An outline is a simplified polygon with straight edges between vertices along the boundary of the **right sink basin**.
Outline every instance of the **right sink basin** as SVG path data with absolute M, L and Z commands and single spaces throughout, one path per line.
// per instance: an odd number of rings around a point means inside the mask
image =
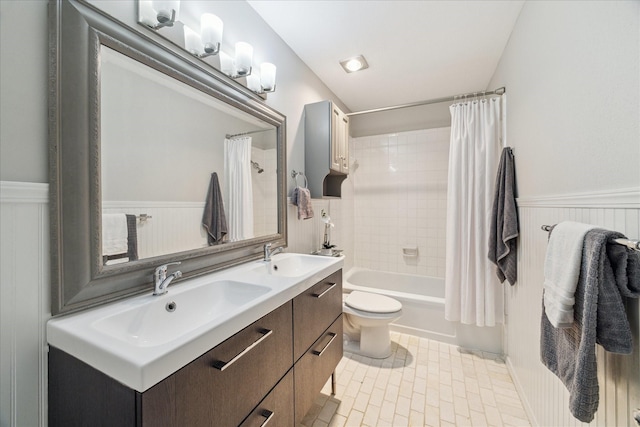
M 291 253 L 275 255 L 271 261 L 263 262 L 252 270 L 254 273 L 285 277 L 300 277 L 305 275 L 314 270 L 321 268 L 334 262 L 331 258 L 319 256 Z

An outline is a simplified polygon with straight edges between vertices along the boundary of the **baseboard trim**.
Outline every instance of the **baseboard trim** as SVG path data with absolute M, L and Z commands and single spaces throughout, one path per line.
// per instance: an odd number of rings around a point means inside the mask
M 526 394 L 521 384 L 514 368 L 508 355 L 505 358 L 505 364 L 515 386 L 528 418 L 532 426 L 540 426 L 531 407 Z

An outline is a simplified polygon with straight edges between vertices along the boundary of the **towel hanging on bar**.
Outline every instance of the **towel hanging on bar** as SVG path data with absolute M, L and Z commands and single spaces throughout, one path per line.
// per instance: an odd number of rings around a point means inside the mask
M 640 251 L 640 241 L 636 241 L 624 238 L 617 238 L 612 240 L 614 241 L 614 242 L 621 245 L 628 247 L 628 248 L 636 251 Z M 548 232 L 552 229 L 552 226 L 547 225 L 543 225 L 542 224 L 541 229 Z

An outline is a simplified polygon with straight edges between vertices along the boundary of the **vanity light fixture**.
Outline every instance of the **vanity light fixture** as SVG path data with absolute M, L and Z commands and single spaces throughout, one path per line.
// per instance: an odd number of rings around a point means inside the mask
M 218 54 L 222 40 L 223 26 L 222 20 L 216 15 L 209 13 L 204 13 L 201 17 L 201 42 L 203 43 L 205 56 L 214 55 Z
M 231 78 L 236 79 L 243 77 L 249 77 L 252 73 L 253 48 L 249 43 L 243 42 L 238 42 L 235 46 L 235 57 L 230 56 L 224 52 L 220 51 L 220 67 L 221 71 Z M 251 89 L 255 92 L 257 90 Z
M 276 66 L 271 63 L 262 63 L 260 67 L 260 75 L 256 72 L 254 76 L 250 78 L 252 74 L 253 48 L 248 42 L 236 42 L 235 51 L 233 57 L 221 51 L 223 31 L 223 21 L 217 16 L 211 13 L 203 13 L 200 18 L 200 33 L 182 23 L 184 34 L 184 49 L 194 56 L 201 59 L 214 55 L 219 55 L 220 61 L 220 70 L 229 77 L 235 79 L 243 77 L 247 78 L 247 87 L 255 93 L 262 94 L 276 91 Z M 164 27 L 172 27 L 177 21 L 180 8 L 180 0 L 138 0 L 139 6 L 139 15 L 138 22 L 156 31 Z M 161 36 L 167 37 L 160 32 L 158 32 Z
M 251 74 L 252 70 L 253 48 L 249 43 L 243 42 L 237 42 L 235 45 L 235 70 L 239 78 L 240 77 L 247 76 Z
M 348 58 L 340 61 L 340 64 L 347 73 L 350 73 L 362 70 L 368 68 L 368 64 L 366 60 L 363 55 L 359 55 L 354 57 Z
M 195 31 L 188 26 L 184 25 L 184 45 L 186 50 L 190 53 L 195 56 L 200 57 L 203 47 L 200 35 Z
M 172 27 L 178 18 L 180 4 L 180 0 L 140 0 L 140 21 L 149 27 L 155 30 L 165 27 Z
M 260 74 L 254 71 L 251 75 L 247 76 L 247 87 L 254 92 L 259 94 L 275 92 L 276 86 L 275 82 L 276 70 L 276 66 L 273 64 L 265 62 L 260 65 Z
M 265 62 L 260 65 L 260 83 L 262 92 L 274 92 L 276 88 L 276 66 L 271 63 Z
M 247 76 L 246 78 L 247 86 L 251 91 L 258 93 L 262 93 L 262 90 L 260 80 L 261 80 L 259 75 L 255 72 L 251 73 L 253 74 Z
M 185 49 L 195 56 L 202 58 L 219 54 L 222 40 L 223 21 L 214 14 L 206 13 L 201 16 L 201 30 L 200 34 L 183 24 L 184 34 L 184 43 Z

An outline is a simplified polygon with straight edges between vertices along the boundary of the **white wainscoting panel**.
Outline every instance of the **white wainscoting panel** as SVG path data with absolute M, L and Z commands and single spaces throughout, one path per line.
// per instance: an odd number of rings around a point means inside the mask
M 103 203 L 103 213 L 121 213 L 138 215 L 143 214 L 148 214 L 151 218 L 143 222 L 137 221 L 138 253 L 139 259 L 148 258 L 165 254 L 179 252 L 208 246 L 206 231 L 201 224 L 204 206 L 204 202 L 122 202 L 113 201 Z
M 507 362 L 533 424 L 543 426 L 572 426 L 587 425 L 574 419 L 568 408 L 569 393 L 559 379 L 540 362 L 540 328 L 543 281 L 543 268 L 548 234 L 539 227 L 544 224 L 550 225 L 567 220 L 589 223 L 623 233 L 633 240 L 640 238 L 640 190 L 632 190 L 633 196 L 620 203 L 613 201 L 611 207 L 603 206 L 601 194 L 594 194 L 594 201 L 582 193 L 579 197 L 567 196 L 567 206 L 562 205 L 561 198 L 519 200 L 520 239 L 518 267 L 519 281 L 515 286 L 506 288 L 506 346 Z M 598 374 L 600 389 L 599 409 L 591 425 L 604 426 L 636 426 L 631 416 L 634 409 L 640 407 L 640 351 L 638 346 L 640 325 L 639 314 L 640 304 L 639 300 L 628 300 L 626 309 L 634 335 L 635 345 L 633 354 L 628 356 L 607 353 L 597 345 Z M 636 203 L 627 203 L 630 199 Z
M 0 185 L 0 394 L 0 426 L 47 426 L 47 353 L 45 325 L 50 316 L 49 235 L 48 184 L 19 183 L 2 181 Z

